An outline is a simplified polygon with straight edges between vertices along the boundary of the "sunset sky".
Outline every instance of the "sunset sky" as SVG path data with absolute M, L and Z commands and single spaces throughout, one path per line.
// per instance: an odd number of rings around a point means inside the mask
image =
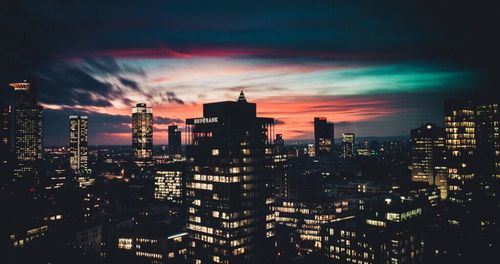
M 237 99 L 240 90 L 244 91 L 249 101 L 257 104 L 258 115 L 277 119 L 276 132 L 284 134 L 285 140 L 312 139 L 312 121 L 315 116 L 324 116 L 336 124 L 336 137 L 345 132 L 354 132 L 358 136 L 390 136 L 409 135 L 409 130 L 425 122 L 443 123 L 443 99 L 486 92 L 496 87 L 498 44 L 490 35 L 494 22 L 481 20 L 480 12 L 488 12 L 487 6 L 477 7 L 454 1 L 453 7 L 449 7 L 446 1 L 387 1 L 382 5 L 376 1 L 361 4 L 356 1 L 181 1 L 144 1 L 88 1 L 84 4 L 54 3 L 50 1 L 17 1 L 0 10 L 0 18 L 7 27 L 2 29 L 0 73 L 2 103 L 12 102 L 12 95 L 7 83 L 24 79 L 32 79 L 39 89 L 39 101 L 45 108 L 45 145 L 66 145 L 68 140 L 68 115 L 73 114 L 89 115 L 90 144 L 131 144 L 131 109 L 136 103 L 143 102 L 152 105 L 155 118 L 154 144 L 167 144 L 167 125 L 175 123 L 182 127 L 186 118 L 202 116 L 202 103 Z

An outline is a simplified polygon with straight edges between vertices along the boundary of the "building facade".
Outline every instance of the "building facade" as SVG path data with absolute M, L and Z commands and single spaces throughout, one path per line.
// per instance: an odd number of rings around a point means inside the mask
M 183 179 L 185 171 L 184 168 L 185 168 L 184 163 L 176 163 L 158 164 L 156 169 L 155 182 L 155 188 L 154 195 L 155 199 L 162 201 L 168 201 L 177 204 L 181 204 L 183 200 L 184 194 L 184 183 Z
M 256 104 L 247 102 L 242 91 L 237 102 L 231 101 L 203 104 L 203 117 L 186 119 L 187 139 L 187 151 L 188 171 L 186 177 L 186 206 L 188 218 L 187 227 L 189 239 L 188 248 L 188 259 L 190 263 L 235 263 L 266 262 L 271 260 L 270 256 L 274 255 L 274 216 L 271 210 L 272 198 L 272 179 L 266 172 L 266 151 L 272 153 L 273 129 L 274 120 L 270 118 L 261 118 L 256 116 Z

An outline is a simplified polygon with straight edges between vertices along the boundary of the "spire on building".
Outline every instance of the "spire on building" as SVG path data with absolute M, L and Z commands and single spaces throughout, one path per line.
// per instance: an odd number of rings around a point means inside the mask
M 243 91 L 241 91 L 238 99 L 238 102 L 247 102 L 246 98 Z

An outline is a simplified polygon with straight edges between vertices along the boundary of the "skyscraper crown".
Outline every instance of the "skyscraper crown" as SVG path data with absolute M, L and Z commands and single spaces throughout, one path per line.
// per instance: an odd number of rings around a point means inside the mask
M 243 91 L 241 91 L 238 99 L 238 102 L 247 102 L 246 98 Z

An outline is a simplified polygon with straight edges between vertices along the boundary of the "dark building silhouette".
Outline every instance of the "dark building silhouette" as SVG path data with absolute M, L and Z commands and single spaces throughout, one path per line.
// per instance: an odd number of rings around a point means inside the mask
M 132 110 L 132 145 L 135 162 L 140 166 L 144 165 L 152 160 L 153 150 L 153 117 L 152 108 L 147 106 L 145 103 L 138 103 Z
M 186 119 L 188 172 L 186 179 L 186 203 L 188 219 L 187 228 L 189 234 L 188 257 L 190 263 L 254 263 L 270 261 L 274 247 L 274 216 L 271 210 L 272 198 L 271 178 L 266 170 L 267 153 L 272 153 L 273 130 L 274 122 L 273 118 L 261 118 L 256 116 L 256 104 L 247 102 L 242 91 L 237 102 L 231 101 L 203 104 L 203 117 Z
M 26 180 L 30 185 L 39 183 L 41 173 L 41 167 L 43 148 L 43 130 L 42 119 L 43 111 L 42 107 L 37 104 L 37 91 L 35 86 L 31 82 L 24 81 L 17 83 L 11 83 L 10 86 L 14 89 L 15 99 L 15 149 L 15 158 L 16 162 L 14 172 L 15 178 Z
M 315 149 L 315 156 L 318 157 L 331 155 L 333 151 L 334 139 L 334 124 L 327 121 L 327 117 L 314 117 L 314 127 Z
M 436 125 L 428 123 L 418 128 L 411 130 L 411 147 L 410 151 L 411 165 L 411 171 L 412 181 L 417 182 L 424 182 L 430 185 L 436 185 L 440 190 L 441 198 L 445 199 L 447 194 L 446 185 L 447 170 L 445 162 L 445 136 L 444 129 L 436 126 Z
M 181 137 L 182 133 L 179 129 L 177 125 L 169 125 L 168 128 L 168 150 L 169 154 L 178 154 L 180 153 L 181 143 Z

